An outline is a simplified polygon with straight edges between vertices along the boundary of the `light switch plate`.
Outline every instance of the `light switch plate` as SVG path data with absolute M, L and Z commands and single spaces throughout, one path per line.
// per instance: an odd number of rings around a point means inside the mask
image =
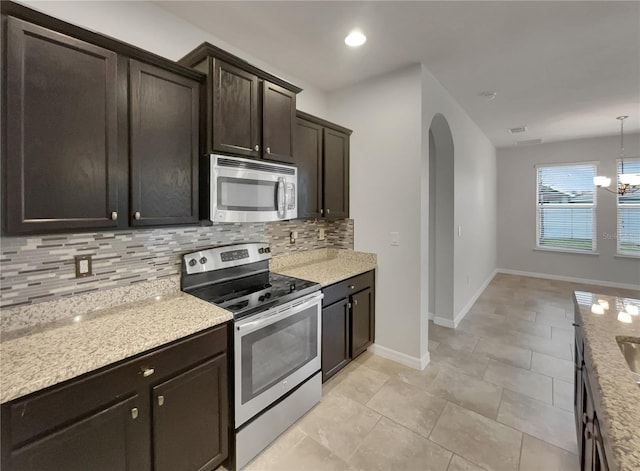
M 400 244 L 400 236 L 399 232 L 391 232 L 390 235 L 391 242 L 391 246 L 399 246 Z
M 82 255 L 80 256 L 75 256 L 75 266 L 76 278 L 81 278 L 91 276 L 93 275 L 92 268 L 92 255 Z

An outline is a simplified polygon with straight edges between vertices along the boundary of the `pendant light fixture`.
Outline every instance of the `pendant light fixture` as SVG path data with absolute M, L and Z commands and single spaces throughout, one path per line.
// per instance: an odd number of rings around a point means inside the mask
M 621 132 L 620 135 L 620 158 L 621 168 L 616 191 L 612 190 L 608 188 L 611 183 L 611 178 L 604 176 L 597 176 L 593 178 L 594 185 L 615 194 L 622 195 L 635 192 L 640 190 L 640 173 L 625 173 L 624 164 L 624 137 L 623 130 L 624 120 L 628 118 L 628 116 L 620 116 L 616 118 L 620 121 Z

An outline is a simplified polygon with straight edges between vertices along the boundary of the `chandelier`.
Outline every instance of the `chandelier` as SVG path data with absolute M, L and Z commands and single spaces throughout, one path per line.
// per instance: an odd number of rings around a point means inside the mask
M 621 139 L 620 152 L 621 170 L 618 179 L 618 183 L 616 191 L 612 190 L 608 188 L 611 183 L 611 178 L 604 176 L 597 176 L 593 178 L 594 185 L 615 194 L 622 195 L 629 193 L 633 193 L 640 190 L 640 173 L 625 173 L 624 168 L 624 145 L 623 128 L 624 120 L 628 118 L 628 116 L 620 116 L 616 118 L 620 121 L 620 127 L 621 131 L 620 135 Z

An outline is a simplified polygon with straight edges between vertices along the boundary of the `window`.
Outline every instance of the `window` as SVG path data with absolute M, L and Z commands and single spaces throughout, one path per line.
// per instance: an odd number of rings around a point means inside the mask
M 617 197 L 617 253 L 625 255 L 636 255 L 640 256 L 640 191 L 633 193 L 628 193 Z M 624 164 L 624 173 L 640 173 L 640 159 L 625 159 Z M 622 171 L 622 166 L 620 161 L 618 161 L 618 178 Z
M 537 247 L 542 248 L 561 250 L 592 252 L 596 250 L 595 225 L 596 200 L 593 179 L 596 172 L 595 164 L 582 163 L 569 165 L 536 166 L 537 174 Z

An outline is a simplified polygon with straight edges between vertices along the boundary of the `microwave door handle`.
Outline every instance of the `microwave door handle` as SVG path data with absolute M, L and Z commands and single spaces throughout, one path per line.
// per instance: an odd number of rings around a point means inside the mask
M 278 218 L 284 218 L 285 214 L 286 201 L 285 182 L 283 177 L 279 177 L 277 187 L 277 212 Z

